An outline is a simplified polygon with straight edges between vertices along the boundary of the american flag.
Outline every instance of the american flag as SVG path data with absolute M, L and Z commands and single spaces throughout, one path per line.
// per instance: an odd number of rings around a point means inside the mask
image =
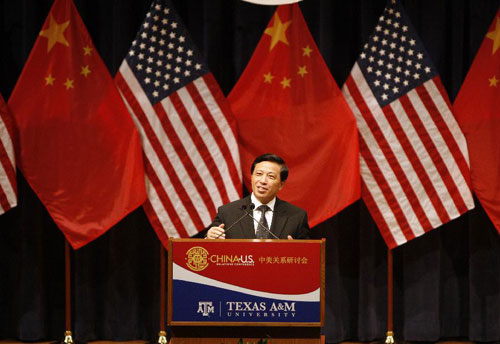
M 17 205 L 16 186 L 16 182 L 15 161 L 13 143 L 13 119 L 7 109 L 7 107 L 2 96 L 0 94 L 0 214 L 2 214 L 13 207 Z
M 401 6 L 392 0 L 386 7 L 375 28 L 353 68 L 343 88 L 343 93 L 357 120 L 360 137 L 360 160 L 362 180 L 362 197 L 389 247 L 393 248 L 406 242 L 461 215 L 474 206 L 470 185 L 468 152 L 465 139 L 450 109 L 450 103 L 439 76 L 429 56 Z
M 187 31 L 169 1 L 154 1 L 115 79 L 118 86 L 141 135 L 146 167 L 146 180 L 148 199 L 144 206 L 147 216 L 163 244 L 167 244 L 169 238 L 192 236 L 210 224 L 218 206 L 241 197 L 241 171 L 235 126 L 230 110 L 220 89 L 189 36 Z

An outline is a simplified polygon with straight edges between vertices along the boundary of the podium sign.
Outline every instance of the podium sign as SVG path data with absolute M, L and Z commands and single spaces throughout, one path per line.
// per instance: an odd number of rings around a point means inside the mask
M 323 309 L 324 261 L 321 248 L 325 241 L 311 240 L 217 240 L 173 239 L 169 249 L 169 308 L 168 321 L 170 325 L 242 325 L 253 325 L 322 326 Z

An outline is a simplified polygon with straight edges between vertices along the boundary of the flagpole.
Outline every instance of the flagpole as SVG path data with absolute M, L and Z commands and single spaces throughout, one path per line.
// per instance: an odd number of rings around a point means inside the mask
M 387 325 L 386 344 L 394 344 L 393 321 L 393 255 L 392 250 L 388 247 L 387 258 L 387 315 L 388 313 Z
M 71 269 L 70 250 L 70 246 L 68 241 L 66 238 L 65 243 L 65 328 L 66 328 L 64 336 L 64 344 L 72 344 L 73 342 L 71 328 L 71 322 L 72 324 L 71 317 Z
M 165 324 L 165 307 L 166 309 L 165 300 L 165 260 L 165 250 L 162 244 L 160 242 L 160 327 L 158 343 L 161 344 L 167 344 Z

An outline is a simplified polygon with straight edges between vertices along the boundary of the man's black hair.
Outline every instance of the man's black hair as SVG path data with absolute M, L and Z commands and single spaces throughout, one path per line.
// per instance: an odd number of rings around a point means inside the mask
M 285 182 L 288 177 L 289 170 L 285 162 L 282 158 L 277 155 L 269 153 L 265 153 L 255 158 L 255 159 L 252 164 L 251 169 L 251 173 L 252 175 L 256 165 L 257 164 L 261 162 L 266 161 L 277 163 L 280 167 L 280 178 L 281 182 Z

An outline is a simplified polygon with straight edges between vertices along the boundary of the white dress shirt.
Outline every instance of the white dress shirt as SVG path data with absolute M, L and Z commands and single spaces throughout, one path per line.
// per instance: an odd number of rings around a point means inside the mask
M 255 206 L 255 207 L 253 211 L 253 215 L 254 217 L 257 221 L 254 221 L 254 228 L 256 234 L 257 232 L 258 223 L 256 222 L 261 220 L 262 212 L 258 207 L 262 205 L 263 205 L 254 195 L 252 192 L 251 197 L 251 201 Z M 270 230 L 272 225 L 272 221 L 274 209 L 276 201 L 276 197 L 274 197 L 271 201 L 266 204 L 270 209 L 271 211 L 267 210 L 265 215 L 269 227 L 268 229 Z

